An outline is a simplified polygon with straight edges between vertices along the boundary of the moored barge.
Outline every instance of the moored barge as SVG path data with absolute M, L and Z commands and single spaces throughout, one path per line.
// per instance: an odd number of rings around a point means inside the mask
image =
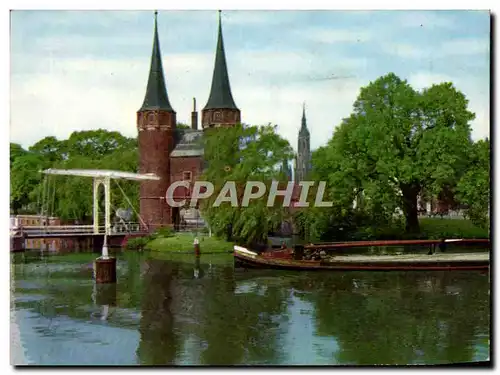
M 450 239 L 448 240 L 420 240 L 398 241 L 359 241 L 300 246 L 293 248 L 285 248 L 280 250 L 259 252 L 242 246 L 234 246 L 234 258 L 236 267 L 253 268 L 268 268 L 290 270 L 367 270 L 379 271 L 400 270 L 489 270 L 489 251 L 479 252 L 451 253 L 443 252 L 437 253 L 433 250 L 438 247 L 444 250 L 447 245 L 452 243 L 484 245 L 489 247 L 490 243 L 489 239 Z M 432 249 L 428 253 L 416 254 L 382 255 L 367 255 L 361 254 L 337 255 L 333 254 L 327 257 L 308 259 L 304 258 L 304 250 L 320 251 L 371 246 L 403 246 L 405 245 L 423 245 L 428 246 Z

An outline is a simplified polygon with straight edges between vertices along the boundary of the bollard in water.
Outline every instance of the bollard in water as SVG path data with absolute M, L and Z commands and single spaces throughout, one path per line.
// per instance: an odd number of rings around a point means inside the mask
M 109 257 L 105 259 L 101 257 L 95 260 L 94 266 L 94 270 L 95 280 L 97 284 L 106 283 L 116 283 L 116 258 Z
M 199 256 L 200 254 L 200 247 L 198 238 L 195 238 L 194 241 L 194 251 L 196 256 Z

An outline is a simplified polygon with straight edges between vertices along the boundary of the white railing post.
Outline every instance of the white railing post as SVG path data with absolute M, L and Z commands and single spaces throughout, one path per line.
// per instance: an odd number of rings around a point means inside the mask
M 107 242 L 107 234 L 104 234 L 104 239 L 102 251 L 102 259 L 109 259 L 109 256 Z
M 111 209 L 110 208 L 111 204 L 110 199 L 110 178 L 105 176 L 104 180 L 105 192 L 105 235 L 109 235 L 110 233 L 111 222 L 110 218 L 111 212 L 110 214 Z
M 101 180 L 97 178 L 94 178 L 93 189 L 93 230 L 94 234 L 98 234 L 99 232 L 99 222 L 98 217 L 99 219 L 98 195 L 98 189 L 101 182 Z
M 110 199 L 110 178 L 105 176 L 103 181 L 105 192 L 105 221 L 104 236 L 102 252 L 102 259 L 109 259 L 108 249 L 107 242 L 107 237 L 110 233 L 111 222 L 110 217 L 110 208 L 111 204 Z

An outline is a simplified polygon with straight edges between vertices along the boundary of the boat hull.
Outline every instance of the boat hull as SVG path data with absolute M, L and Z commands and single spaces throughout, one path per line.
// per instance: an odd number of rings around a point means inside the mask
M 425 270 L 429 271 L 436 270 L 489 270 L 489 253 L 449 254 L 386 256 L 339 256 L 330 261 L 313 261 L 278 258 L 260 255 L 247 249 L 235 246 L 234 257 L 235 263 L 235 267 L 252 268 L 264 268 L 290 270 L 305 270 L 356 271 L 366 270 L 369 271 Z

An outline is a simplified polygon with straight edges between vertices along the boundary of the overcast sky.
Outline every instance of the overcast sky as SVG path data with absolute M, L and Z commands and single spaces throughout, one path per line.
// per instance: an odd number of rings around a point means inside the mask
M 225 48 L 234 100 L 242 112 L 242 121 L 249 124 L 278 124 L 280 133 L 296 148 L 303 102 L 305 102 L 312 149 L 325 144 L 342 118 L 349 115 L 360 88 L 382 75 L 393 72 L 419 89 L 442 81 L 451 81 L 468 96 L 470 109 L 477 115 L 472 124 L 474 140 L 489 136 L 489 59 L 490 27 L 489 12 L 481 11 L 224 11 L 222 15 Z M 106 129 L 119 131 L 128 136 L 136 136 L 136 113 L 144 98 L 152 47 L 154 15 L 152 11 L 12 11 L 11 16 L 11 108 L 10 139 L 26 147 L 49 134 L 66 139 L 74 130 Z M 189 123 L 193 97 L 197 98 L 198 110 L 206 104 L 210 88 L 217 34 L 217 11 L 160 11 L 158 17 L 160 42 L 169 99 L 177 114 L 178 121 Z M 339 79 L 323 80 L 333 75 Z

